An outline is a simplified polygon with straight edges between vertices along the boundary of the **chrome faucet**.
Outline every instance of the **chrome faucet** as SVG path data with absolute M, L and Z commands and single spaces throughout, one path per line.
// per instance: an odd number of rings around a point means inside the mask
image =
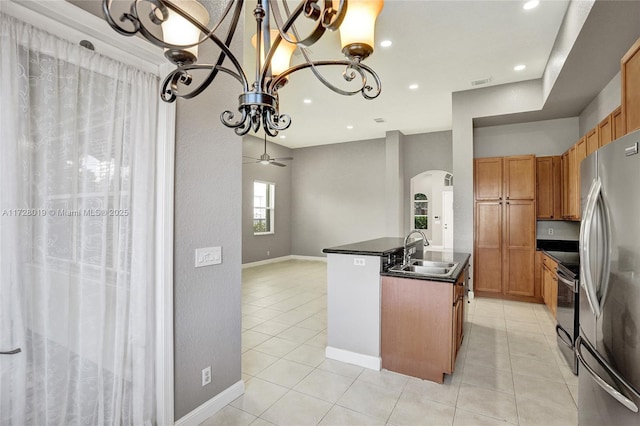
M 419 233 L 422 237 L 424 244 L 424 246 L 428 246 L 430 244 L 428 240 L 423 231 L 417 230 L 412 230 L 405 238 L 404 242 L 403 261 L 403 266 L 410 264 L 411 258 L 411 254 L 408 249 L 407 245 L 408 241 L 412 234 L 417 233 Z

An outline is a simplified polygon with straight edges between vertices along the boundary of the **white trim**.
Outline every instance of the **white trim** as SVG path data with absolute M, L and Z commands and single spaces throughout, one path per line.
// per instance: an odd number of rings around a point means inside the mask
M 174 211 L 175 140 L 176 108 L 175 103 L 168 104 L 158 98 L 158 117 L 157 140 L 158 145 L 156 178 L 157 186 L 156 209 L 157 214 L 156 235 L 156 352 L 156 397 L 158 405 L 157 416 L 157 423 L 161 425 L 174 424 L 174 364 L 173 325 L 173 277 Z M 164 73 L 169 71 L 170 65 L 165 64 L 160 67 L 160 72 Z
M 268 264 L 282 262 L 292 260 L 315 261 L 327 262 L 327 258 L 325 257 L 306 256 L 292 255 L 286 255 L 288 256 L 283 256 L 259 261 L 242 264 L 242 269 L 245 269 Z
M 474 300 L 475 298 L 474 292 L 473 291 L 469 291 L 468 294 L 468 300 Z
M 295 255 L 291 255 L 292 259 L 297 260 L 316 261 L 327 262 L 327 257 L 319 256 L 309 256 Z
M 197 425 L 203 422 L 240 396 L 244 393 L 244 381 L 240 380 L 214 397 L 190 412 L 178 420 L 175 424 L 175 426 L 188 426 Z
M 0 10 L 23 21 L 75 43 L 88 37 L 95 47 L 96 52 L 121 62 L 131 65 L 148 72 L 158 74 L 158 66 L 166 62 L 161 49 L 138 37 L 126 37 L 119 34 L 112 29 L 106 21 L 64 0 L 0 0 Z
M 369 369 L 379 371 L 381 370 L 381 357 L 372 356 L 353 352 L 328 346 L 327 345 L 325 352 L 326 359 L 327 358 L 356 365 Z

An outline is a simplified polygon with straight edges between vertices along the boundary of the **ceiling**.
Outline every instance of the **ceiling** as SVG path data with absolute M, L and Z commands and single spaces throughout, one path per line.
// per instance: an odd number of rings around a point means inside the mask
M 376 43 L 388 39 L 394 43 L 389 49 L 378 46 L 366 63 L 377 71 L 382 81 L 382 93 L 378 98 L 370 101 L 359 96 L 345 97 L 332 92 L 320 83 L 307 71 L 291 76 L 289 84 L 280 91 L 281 112 L 291 114 L 292 126 L 283 133 L 287 139 L 276 139 L 277 143 L 293 148 L 315 145 L 385 137 L 386 131 L 399 130 L 405 134 L 424 133 L 451 129 L 452 111 L 451 92 L 473 89 L 470 81 L 491 78 L 490 82 L 481 87 L 541 78 L 569 1 L 543 0 L 536 9 L 523 10 L 524 1 L 437 1 L 387 0 L 376 25 Z M 311 47 L 314 59 L 340 59 L 338 34 L 328 34 L 329 39 Z M 335 67 L 324 72 L 340 76 L 343 68 Z M 520 63 L 526 65 L 525 70 L 517 72 L 512 68 Z M 409 90 L 409 84 L 419 84 L 418 90 Z M 384 118 L 384 123 L 375 123 L 374 118 Z M 312 104 L 304 104 L 302 99 L 312 99 Z
M 330 91 L 307 70 L 292 75 L 287 86 L 280 90 L 280 111 L 293 117 L 291 127 L 280 134 L 287 139 L 275 138 L 274 142 L 291 148 L 378 138 L 383 138 L 387 131 L 398 130 L 405 134 L 451 130 L 451 94 L 456 91 L 472 89 L 471 81 L 490 78 L 490 82 L 480 87 L 541 78 L 568 5 L 568 0 L 542 0 L 536 9 L 523 10 L 524 0 L 456 0 L 387 0 L 377 22 L 376 43 L 386 39 L 394 43 L 388 48 L 377 46 L 374 54 L 364 62 L 375 69 L 382 79 L 382 94 L 374 100 L 366 100 L 360 95 L 345 97 Z M 320 41 L 310 48 L 314 60 L 341 59 L 338 33 L 327 32 Z M 101 17 L 100 0 L 70 0 L 71 2 Z M 343 67 L 330 67 L 322 69 L 328 79 L 348 89 L 341 77 Z M 221 5 L 221 0 L 201 0 L 215 16 Z M 244 55 L 246 75 L 253 75 L 253 55 Z M 245 45 L 249 42 L 255 23 L 247 21 L 245 25 Z M 293 63 L 302 62 L 302 55 L 294 53 Z M 514 65 L 526 64 L 524 71 L 514 71 Z M 234 109 L 235 99 L 229 99 L 229 109 Z M 252 20 L 250 7 L 246 7 L 248 20 Z M 410 84 L 417 84 L 419 89 L 409 90 Z M 211 62 L 213 58 L 200 58 L 204 62 Z M 311 99 L 311 104 L 304 104 L 303 99 Z M 384 119 L 382 123 L 374 122 L 376 118 Z M 207 90 L 215 90 L 216 82 Z M 246 5 L 254 4 L 249 0 Z

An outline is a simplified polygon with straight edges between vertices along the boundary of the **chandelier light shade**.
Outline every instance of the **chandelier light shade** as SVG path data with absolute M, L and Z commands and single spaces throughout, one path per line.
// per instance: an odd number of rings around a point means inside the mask
M 186 19 L 176 12 L 169 11 L 168 18 L 162 22 L 162 40 L 169 44 L 183 46 L 192 45 L 192 47 L 188 47 L 177 49 L 165 48 L 165 55 L 174 62 L 191 63 L 197 61 L 198 43 L 201 33 L 199 28 L 193 25 Z M 200 23 L 206 27 L 209 22 L 209 15 L 207 9 L 201 4 L 195 0 L 175 0 L 174 3 Z
M 367 100 L 376 98 L 381 93 L 381 82 L 374 70 L 361 62 L 373 53 L 375 22 L 383 6 L 383 0 L 302 0 L 291 10 L 285 0 L 255 0 L 253 11 L 256 33 L 252 41 L 255 50 L 256 64 L 254 72 L 248 76 L 238 59 L 230 49 L 242 13 L 244 0 L 228 0 L 217 22 L 210 26 L 210 18 L 206 8 L 196 0 L 131 0 L 129 11 L 115 18 L 112 9 L 113 0 L 103 0 L 102 6 L 105 19 L 115 31 L 126 36 L 141 35 L 150 42 L 165 49 L 165 56 L 177 67 L 163 80 L 160 97 L 167 102 L 174 102 L 178 97 L 189 99 L 199 95 L 222 73 L 236 80 L 240 85 L 237 110 L 222 112 L 220 118 L 224 125 L 234 129 L 237 135 L 263 130 L 267 135 L 274 136 L 291 125 L 291 117 L 279 111 L 279 91 L 287 84 L 289 76 L 302 70 L 308 70 L 328 88 L 339 94 L 348 96 L 360 94 Z M 307 48 L 317 42 L 328 31 L 339 30 L 344 60 L 312 60 Z M 209 63 L 199 63 L 198 46 L 209 41 L 218 48 L 217 61 Z M 339 87 L 324 76 L 321 70 L 341 68 L 344 85 Z M 290 60 L 295 49 L 300 49 L 303 62 L 292 66 Z M 193 71 L 205 72 L 205 77 L 195 82 Z M 295 25 L 304 21 L 305 32 L 301 33 Z M 158 37 L 158 31 L 150 27 L 160 27 L 162 36 Z
M 383 0 L 350 0 L 346 15 L 340 29 L 340 35 L 343 54 L 348 58 L 360 57 L 362 60 L 373 53 L 374 41 L 375 25 L 377 18 L 383 7 Z

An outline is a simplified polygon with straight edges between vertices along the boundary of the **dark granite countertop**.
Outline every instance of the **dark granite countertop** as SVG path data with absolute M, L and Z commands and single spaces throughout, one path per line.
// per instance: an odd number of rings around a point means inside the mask
M 385 256 L 394 252 L 404 247 L 404 238 L 400 237 L 387 237 L 353 243 L 335 247 L 322 249 L 324 253 L 378 256 Z M 410 240 L 409 246 L 412 246 L 423 241 L 419 238 Z
M 388 270 L 381 272 L 381 276 L 390 276 L 397 277 L 430 281 L 437 281 L 451 283 L 455 283 L 463 272 L 470 258 L 470 254 L 453 252 L 427 252 L 424 253 L 422 257 L 414 257 L 413 260 L 418 259 L 436 261 L 457 262 L 458 264 L 455 271 L 450 277 L 446 277 L 412 274 L 399 271 L 392 271 Z

